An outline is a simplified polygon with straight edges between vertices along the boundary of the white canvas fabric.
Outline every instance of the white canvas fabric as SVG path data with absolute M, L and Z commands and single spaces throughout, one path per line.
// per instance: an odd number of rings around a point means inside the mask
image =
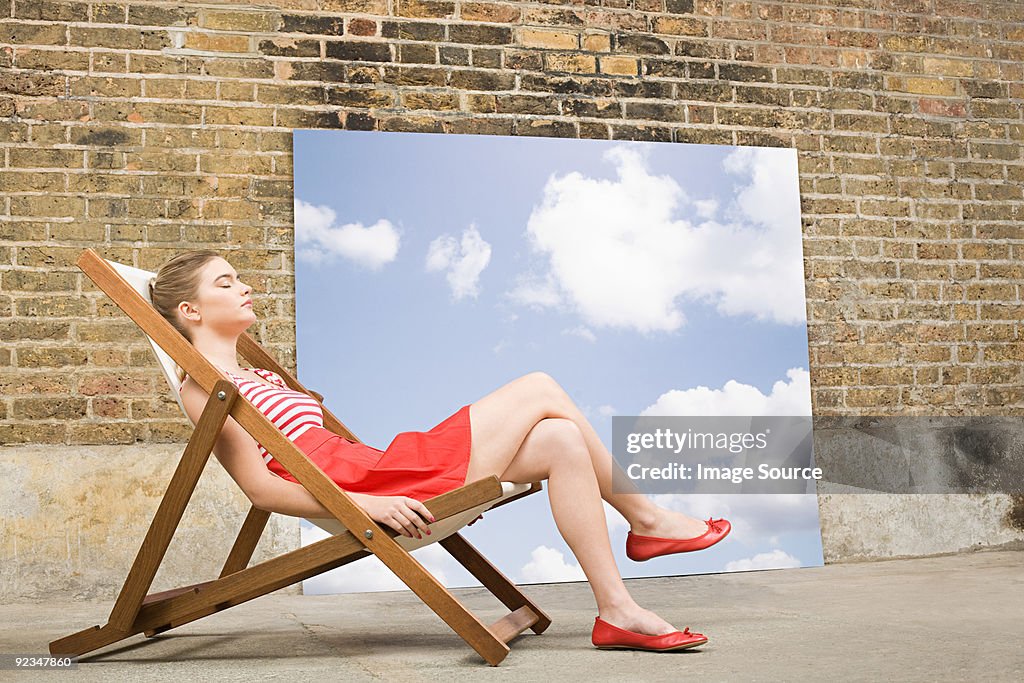
M 105 259 L 151 306 L 152 302 L 149 290 L 149 279 L 157 277 L 155 273 Z M 191 419 L 185 409 L 179 391 L 181 384 L 177 377 L 176 370 L 178 366 L 172 358 L 151 338 L 147 335 L 148 340 L 157 358 L 159 365 L 172 389 L 172 393 L 180 408 L 185 415 Z

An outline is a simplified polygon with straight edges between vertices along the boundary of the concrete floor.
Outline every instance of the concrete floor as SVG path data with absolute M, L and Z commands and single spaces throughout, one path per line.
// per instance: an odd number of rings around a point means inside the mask
M 708 645 L 676 653 L 596 650 L 588 641 L 596 610 L 586 583 L 533 585 L 523 588 L 554 620 L 541 636 L 528 631 L 512 642 L 511 654 L 497 667 L 490 667 L 410 591 L 328 596 L 269 595 L 146 640 L 141 634 L 84 656 L 76 670 L 58 675 L 81 681 L 153 681 L 195 679 L 204 681 L 329 680 L 360 681 L 511 680 L 760 681 L 832 679 L 838 681 L 1022 681 L 1024 672 L 1024 551 L 986 551 L 954 555 L 833 565 L 822 567 L 635 580 L 626 582 L 639 603 L 656 610 L 679 628 L 686 626 L 709 636 Z M 114 602 L 4 605 L 0 622 L 0 653 L 45 654 L 48 641 L 105 621 Z M 488 623 L 504 615 L 503 608 L 482 589 L 454 589 L 456 596 Z M 0 671 L 0 680 L 39 680 L 39 672 Z

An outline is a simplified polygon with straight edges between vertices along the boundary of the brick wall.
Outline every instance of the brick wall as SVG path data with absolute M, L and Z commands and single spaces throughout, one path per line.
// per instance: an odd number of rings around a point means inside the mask
M 568 3 L 371 0 L 211 0 L 204 3 L 0 1 L 0 429 L 0 444 L 41 445 L 70 456 L 81 445 L 180 443 L 192 430 L 174 402 L 139 331 L 73 264 L 88 246 L 108 257 L 152 270 L 183 248 L 231 245 L 231 261 L 261 293 L 260 326 L 250 331 L 288 366 L 294 368 L 291 129 L 319 128 L 568 137 L 786 146 L 799 150 L 813 401 L 815 413 L 1024 414 L 1024 228 L 1024 118 L 1024 3 L 1008 1 L 878 0 L 799 2 L 696 0 L 611 0 Z M 853 504 L 822 499 L 826 558 L 900 554 L 850 525 Z M 982 537 L 992 545 L 1020 535 L 1011 512 L 994 514 Z M 975 544 L 944 537 L 955 549 Z

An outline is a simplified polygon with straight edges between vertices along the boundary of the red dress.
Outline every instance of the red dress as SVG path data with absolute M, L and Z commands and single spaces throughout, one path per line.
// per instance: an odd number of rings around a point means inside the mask
M 471 450 L 470 405 L 466 405 L 428 431 L 410 431 L 397 434 L 384 450 L 345 438 L 323 427 L 322 413 L 306 394 L 289 389 L 279 375 L 263 368 L 247 368 L 273 384 L 260 382 L 225 371 L 246 398 L 265 415 L 313 462 L 345 491 L 378 495 L 403 495 L 423 501 L 464 485 Z M 268 470 L 287 480 L 299 483 L 282 465 L 259 445 Z
M 428 431 L 411 431 L 398 433 L 383 451 L 363 443 L 351 441 L 323 427 L 310 428 L 295 439 L 294 443 L 343 490 L 376 495 L 401 495 L 424 501 L 464 485 L 469 463 L 471 438 L 468 403 Z M 272 472 L 290 481 L 297 481 L 273 458 L 267 465 Z

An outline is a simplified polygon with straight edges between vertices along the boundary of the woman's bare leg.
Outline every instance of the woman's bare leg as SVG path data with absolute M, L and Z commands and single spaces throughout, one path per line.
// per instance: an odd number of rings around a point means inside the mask
M 473 435 L 467 482 L 504 471 L 531 429 L 543 418 L 565 418 L 575 423 L 584 438 L 599 485 L 601 497 L 624 516 L 634 533 L 669 538 L 690 538 L 702 535 L 708 529 L 704 522 L 684 514 L 658 507 L 645 496 L 635 493 L 617 493 L 612 490 L 612 467 L 620 469 L 590 423 L 562 388 L 548 374 L 538 372 L 525 375 L 504 385 L 470 405 L 470 418 Z
M 506 469 L 500 473 L 501 480 L 524 483 L 548 479 L 547 489 L 556 525 L 579 562 L 593 590 L 600 618 L 622 628 L 652 635 L 673 632 L 675 628 L 656 614 L 637 605 L 628 592 L 620 576 L 611 550 L 597 478 L 591 466 L 590 455 L 580 430 L 571 420 L 560 418 L 546 418 L 540 420 L 528 433 Z

